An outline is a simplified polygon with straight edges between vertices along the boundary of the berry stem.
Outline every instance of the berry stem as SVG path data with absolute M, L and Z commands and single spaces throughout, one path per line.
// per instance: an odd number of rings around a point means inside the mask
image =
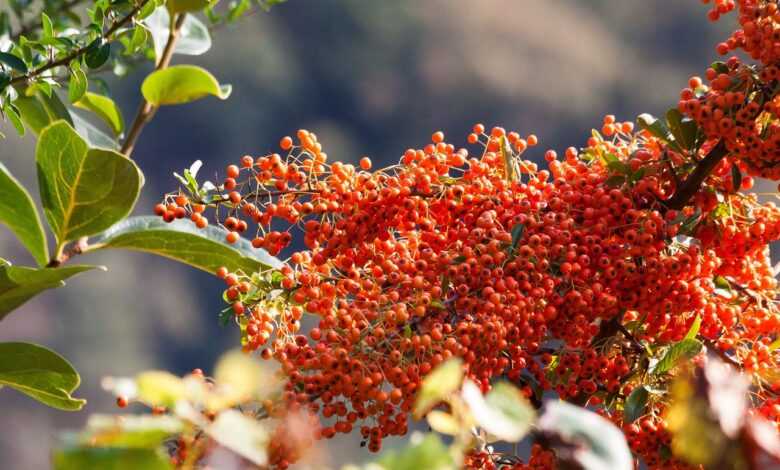
M 666 206 L 672 209 L 679 210 L 685 207 L 698 190 L 705 179 L 728 153 L 725 142 L 722 139 L 716 146 L 712 148 L 705 158 L 701 160 L 693 171 L 675 192 L 674 196 L 665 202 Z
M 127 157 L 130 157 L 134 149 L 136 143 L 144 127 L 153 117 L 156 112 L 157 108 L 143 98 L 121 150 Z M 155 69 L 157 71 L 167 68 L 170 63 L 180 31 L 186 17 L 186 12 L 175 17 L 172 22 L 173 26 L 170 28 L 168 39 Z

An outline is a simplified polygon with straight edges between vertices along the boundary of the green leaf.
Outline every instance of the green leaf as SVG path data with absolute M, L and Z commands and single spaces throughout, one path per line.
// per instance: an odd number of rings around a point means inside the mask
M 71 77 L 69 82 L 68 97 L 70 102 L 74 103 L 79 101 L 87 91 L 88 84 L 88 80 L 85 72 L 82 70 L 77 61 L 73 61 L 71 69 Z
M 85 62 L 88 67 L 92 69 L 97 69 L 106 63 L 110 56 L 111 42 L 104 42 L 101 44 L 101 39 L 96 39 L 91 45 L 85 56 Z
M 675 139 L 684 149 L 691 150 L 695 147 L 698 131 L 698 127 L 695 121 L 687 117 L 683 116 L 681 112 L 676 108 L 671 108 L 667 113 L 666 117 L 668 126 Z
M 79 437 L 79 441 L 84 444 L 105 447 L 109 446 L 113 447 L 136 448 L 155 449 L 167 439 L 183 430 L 183 423 L 177 418 L 170 416 L 126 415 L 121 416 L 113 415 L 103 415 L 97 414 L 89 417 L 85 430 Z
M 181 262 L 214 274 L 220 266 L 225 266 L 231 271 L 241 270 L 246 273 L 252 273 L 271 268 L 278 269 L 284 264 L 276 258 L 269 255 L 265 250 L 252 248 L 248 240 L 241 239 L 234 245 L 225 244 L 226 230 L 216 226 L 209 226 L 203 230 L 199 229 L 189 220 L 177 220 L 171 223 L 164 222 L 161 218 L 153 216 L 130 217 L 111 228 L 95 239 L 93 246 L 97 248 L 122 248 L 151 253 Z
M 679 151 L 683 150 L 675 140 L 673 135 L 668 128 L 665 123 L 649 114 L 645 113 L 638 116 L 637 121 L 640 128 L 647 131 L 652 135 L 666 142 L 676 150 Z
M 171 13 L 178 13 L 199 11 L 216 4 L 219 0 L 168 0 L 166 4 Z
M 615 175 L 611 176 L 605 180 L 605 184 L 609 187 L 614 188 L 622 186 L 626 181 L 626 176 L 624 175 Z
M 49 17 L 45 12 L 41 12 L 41 24 L 43 32 L 43 38 L 50 38 L 54 37 L 54 30 L 51 19 Z
M 56 353 L 39 345 L 17 342 L 0 343 L 0 385 L 8 386 L 33 398 L 38 401 L 55 408 L 68 411 L 80 410 L 87 401 L 74 398 L 70 394 L 80 385 L 80 377 L 76 371 L 69 362 Z
M 211 48 L 212 42 L 209 32 L 208 27 L 205 25 L 193 15 L 187 15 L 179 31 L 179 36 L 174 48 L 174 54 L 193 55 L 200 55 L 206 52 Z M 152 36 L 155 53 L 155 57 L 161 57 L 169 36 L 170 24 L 170 17 L 167 8 L 162 7 L 156 9 L 143 23 L 149 30 Z
M 170 458 L 158 449 L 114 447 L 97 447 L 82 446 L 55 450 L 53 457 L 53 470 L 80 470 L 89 469 L 112 470 L 172 470 Z
M 39 265 L 45 265 L 48 261 L 49 257 L 44 230 L 37 211 L 30 195 L 27 191 L 10 173 L 4 165 L 0 162 L 0 223 L 4 224 L 14 233 L 33 256 Z
M 451 358 L 439 365 L 424 378 L 415 403 L 414 414 L 418 419 L 434 406 L 459 388 L 463 380 L 464 375 L 463 362 L 460 358 Z
M 25 132 L 25 128 L 23 123 L 19 112 L 17 107 L 13 104 L 7 101 L 3 109 L 7 118 L 12 124 L 17 131 L 20 136 L 24 136 Z
M 64 119 L 72 124 L 72 119 L 68 111 L 56 95 L 49 97 L 40 92 L 35 92 L 30 95 L 20 95 L 13 103 L 21 110 L 21 118 L 27 128 L 37 135 L 44 128 L 53 122 L 59 119 Z
M 685 339 L 695 339 L 699 332 L 702 320 L 700 315 L 697 314 L 689 329 L 684 338 Z
M 703 344 L 697 340 L 687 338 L 671 346 L 660 360 L 651 367 L 650 374 L 658 375 L 667 372 L 675 367 L 680 360 L 693 358 L 702 350 Z
M 221 445 L 259 466 L 266 466 L 268 458 L 266 449 L 270 437 L 268 432 L 261 422 L 233 409 L 229 409 L 220 413 L 212 424 L 205 428 L 205 432 Z
M 779 348 L 780 348 L 780 338 L 778 338 L 770 344 L 768 348 L 771 353 Z
M 448 449 L 437 435 L 430 433 L 419 439 L 419 435 L 413 434 L 410 445 L 401 450 L 394 450 L 386 452 L 378 462 L 381 469 L 388 470 L 417 470 L 421 469 L 432 470 L 450 470 L 455 468 L 455 464 Z
M 231 94 L 229 85 L 221 86 L 215 78 L 207 71 L 200 67 L 189 65 L 178 65 L 151 73 L 144 81 L 141 88 L 142 93 L 146 100 L 155 106 L 181 104 L 197 100 L 208 95 L 212 95 L 224 100 Z
M 92 235 L 108 228 L 125 217 L 132 211 L 143 183 L 143 176 L 137 166 L 122 154 L 107 149 L 90 149 L 72 127 L 62 120 L 49 126 L 41 132 L 36 150 L 39 183 L 44 210 L 58 243 L 74 240 L 80 237 Z
M 81 99 L 75 102 L 74 105 L 79 108 L 91 111 L 97 115 L 108 124 L 113 132 L 117 135 L 121 134 L 124 129 L 124 120 L 120 110 L 113 100 L 105 96 L 90 92 L 86 92 Z
M 461 432 L 461 425 L 454 416 L 446 412 L 439 410 L 432 410 L 427 413 L 426 418 L 428 424 L 433 431 L 441 434 L 452 435 L 452 436 L 457 435 Z
M 118 150 L 119 146 L 118 142 L 116 140 L 100 130 L 90 122 L 78 114 L 74 112 L 72 114 L 73 126 L 77 133 L 92 147 L 113 150 Z
M 72 265 L 59 268 L 35 268 L 5 265 L 0 267 L 0 321 L 13 310 L 44 290 L 64 286 L 64 280 L 82 272 L 97 268 L 96 266 L 78 265 Z
M 733 181 L 734 192 L 738 192 L 741 188 L 742 181 L 743 177 L 741 172 L 739 168 L 736 164 L 732 164 L 731 167 L 732 183 Z
M 0 62 L 10 67 L 15 70 L 24 74 L 28 73 L 28 68 L 24 61 L 18 57 L 12 54 L 5 52 L 0 52 Z
M 518 389 L 506 382 L 498 382 L 484 398 L 480 390 L 472 381 L 466 381 L 463 386 L 462 395 L 478 425 L 486 431 L 496 437 L 507 442 L 518 442 L 527 434 L 536 418 L 536 412 Z
M 569 450 L 567 454 L 572 455 L 572 459 L 585 470 L 634 470 L 632 455 L 627 445 L 624 434 L 616 426 L 606 419 L 584 408 L 561 401 L 548 401 L 545 406 L 545 410 L 538 422 L 539 429 L 546 434 L 554 435 L 554 442 L 560 442 L 562 447 Z M 576 452 L 570 452 L 573 447 L 577 448 Z
M 625 422 L 631 423 L 640 417 L 645 414 L 645 410 L 649 396 L 649 390 L 644 386 L 637 386 L 632 392 L 626 400 L 624 405 L 623 416 Z
M 510 256 L 514 254 L 520 241 L 522 238 L 525 231 L 525 225 L 520 223 L 513 225 L 511 232 L 512 238 L 509 252 Z

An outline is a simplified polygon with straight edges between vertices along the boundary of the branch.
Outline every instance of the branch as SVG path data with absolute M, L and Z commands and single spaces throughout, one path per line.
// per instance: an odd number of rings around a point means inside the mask
M 51 69 L 61 66 L 67 65 L 72 61 L 84 54 L 90 49 L 89 44 L 77 49 L 69 54 L 57 60 L 47 62 L 45 65 L 26 74 L 15 77 L 10 82 L 11 85 L 27 81 Z M 143 0 L 125 16 L 111 26 L 101 37 L 106 40 L 119 29 L 131 21 L 133 18 L 150 0 Z
M 728 153 L 725 143 L 722 139 L 716 146 L 712 148 L 705 158 L 700 161 L 694 170 L 677 189 L 673 197 L 663 202 L 667 207 L 677 210 L 684 208 L 699 189 L 704 181 L 718 164 Z
M 149 122 L 156 112 L 156 108 L 142 97 L 142 101 L 137 112 L 130 129 L 120 152 L 129 157 L 132 153 L 136 143 L 145 125 Z M 176 17 L 174 26 L 170 29 L 168 39 L 155 70 L 158 71 L 167 68 L 170 63 L 180 31 L 186 17 L 186 12 Z

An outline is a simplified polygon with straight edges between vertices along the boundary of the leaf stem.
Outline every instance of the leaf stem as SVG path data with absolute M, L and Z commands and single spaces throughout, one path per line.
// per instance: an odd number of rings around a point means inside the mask
M 120 152 L 129 157 L 132 153 L 138 139 L 144 127 L 153 117 L 157 109 L 143 97 L 141 103 Z M 155 71 L 163 70 L 169 66 L 181 28 L 186 17 L 186 12 L 176 16 L 173 26 L 170 30 L 167 42 L 156 66 Z
M 87 52 L 90 48 L 91 43 L 75 50 L 60 59 L 55 60 L 51 60 L 42 66 L 26 74 L 17 76 L 10 81 L 11 85 L 28 81 L 51 69 L 61 66 L 69 65 L 74 60 Z M 129 23 L 150 0 L 143 0 L 125 16 L 114 23 L 106 32 L 101 35 L 102 39 L 107 39 L 122 27 Z

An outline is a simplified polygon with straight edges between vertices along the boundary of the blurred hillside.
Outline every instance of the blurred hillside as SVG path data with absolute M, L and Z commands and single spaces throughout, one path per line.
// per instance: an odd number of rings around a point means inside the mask
M 142 136 L 134 156 L 146 174 L 146 185 L 137 213 L 148 213 L 161 194 L 176 187 L 170 174 L 202 158 L 205 172 L 212 175 L 243 155 L 274 151 L 279 138 L 302 127 L 315 131 L 331 157 L 352 162 L 368 154 L 378 163 L 394 162 L 407 147 L 425 144 L 434 130 L 443 130 L 451 141 L 463 141 L 473 122 L 498 125 L 539 136 L 542 148 L 564 149 L 568 145 L 581 145 L 607 112 L 628 120 L 643 112 L 660 114 L 675 103 L 681 87 L 715 58 L 713 46 L 732 24 L 710 25 L 698 0 L 291 0 L 268 13 L 260 13 L 215 33 L 213 49 L 204 56 L 185 59 L 208 67 L 223 82 L 233 84 L 234 92 L 229 101 L 206 100 L 190 105 L 162 109 Z M 109 273 L 91 273 L 70 281 L 68 287 L 39 296 L 2 322 L 0 340 L 27 340 L 51 346 L 73 361 L 84 379 L 78 395 L 90 399 L 84 413 L 69 414 L 45 408 L 8 390 L 0 392 L 0 467 L 11 470 L 48 468 L 48 451 L 58 430 L 80 426 L 90 412 L 113 412 L 112 400 L 98 389 L 101 375 L 129 375 L 143 369 L 162 368 L 181 373 L 198 366 L 208 370 L 221 352 L 237 343 L 236 331 L 218 327 L 215 316 L 221 307 L 220 286 L 212 277 L 152 256 L 118 252 L 84 257 L 85 262 L 109 265 Z M 32 138 L 18 139 L 12 129 L 0 128 L 9 137 L 0 144 L 0 160 L 30 188 L 35 188 Z M 136 109 L 142 70 L 112 85 L 113 93 L 127 114 Z M 30 261 L 6 231 L 0 231 L 0 254 L 21 264 Z M 365 458 L 356 442 L 340 442 L 339 458 Z

